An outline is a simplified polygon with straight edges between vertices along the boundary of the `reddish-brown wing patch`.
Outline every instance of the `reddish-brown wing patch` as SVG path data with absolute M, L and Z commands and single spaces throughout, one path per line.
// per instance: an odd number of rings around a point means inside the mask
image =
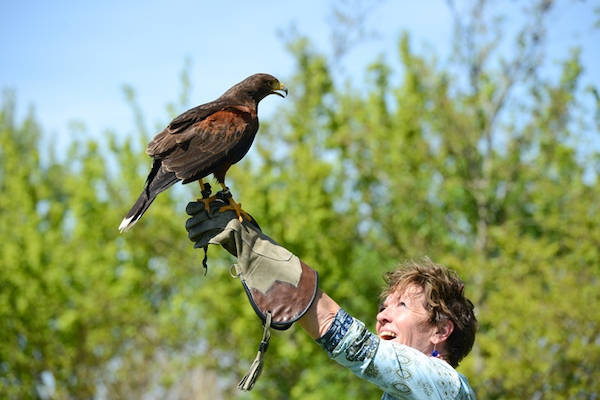
M 221 170 L 238 161 L 238 154 L 241 147 L 245 147 L 246 136 L 251 136 L 249 146 L 257 128 L 256 119 L 247 108 L 231 107 L 214 113 L 203 120 L 190 126 L 186 131 L 175 135 L 171 135 L 172 145 L 172 150 L 162 159 L 162 163 L 168 170 L 176 173 L 177 178 L 182 179 L 184 183 L 201 178 L 217 170 Z

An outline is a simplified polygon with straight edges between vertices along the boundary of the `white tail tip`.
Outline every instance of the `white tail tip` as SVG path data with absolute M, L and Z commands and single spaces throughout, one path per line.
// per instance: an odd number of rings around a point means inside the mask
M 133 218 L 134 217 L 129 217 L 131 218 L 124 218 L 118 228 L 121 234 L 122 233 L 128 231 L 135 223 L 138 220 L 136 220 L 132 222 Z

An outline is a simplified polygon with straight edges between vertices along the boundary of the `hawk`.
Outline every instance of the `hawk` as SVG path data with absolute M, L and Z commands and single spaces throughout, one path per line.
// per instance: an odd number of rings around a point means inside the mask
M 177 117 L 147 145 L 146 152 L 153 160 L 152 168 L 146 180 L 144 188 L 139 197 L 119 226 L 119 231 L 124 232 L 130 229 L 144 214 L 158 194 L 180 181 L 184 184 L 196 181 L 204 188 L 203 179 L 212 173 L 225 192 L 229 192 L 225 182 L 225 176 L 229 168 L 243 158 L 250 148 L 259 127 L 257 112 L 258 103 L 271 93 L 285 98 L 288 92 L 284 85 L 272 75 L 261 73 L 250 76 L 232 87 L 214 101 L 192 108 Z M 234 209 L 240 219 L 244 211 L 230 196 L 228 208 Z

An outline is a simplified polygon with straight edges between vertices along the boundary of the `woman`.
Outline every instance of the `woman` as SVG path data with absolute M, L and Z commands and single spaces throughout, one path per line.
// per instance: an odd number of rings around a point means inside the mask
M 255 222 L 240 222 L 232 211 L 220 212 L 227 200 L 217 197 L 210 205 L 210 210 L 205 210 L 203 202 L 191 202 L 186 209 L 191 216 L 185 225 L 189 236 L 197 248 L 213 244 L 221 245 L 239 259 L 234 270 L 242 282 L 253 308 L 265 323 L 265 334 L 259 348 L 259 354 L 241 387 L 250 389 L 259 373 L 263 356 L 268 344 L 268 328 L 287 329 L 296 320 L 327 351 L 330 357 L 362 378 L 377 385 L 384 391 L 382 399 L 475 399 L 474 394 L 466 378 L 454 369 L 470 351 L 474 341 L 477 323 L 473 311 L 473 305 L 464 295 L 464 285 L 455 273 L 426 259 L 423 263 L 409 263 L 386 275 L 387 287 L 382 296 L 383 302 L 377 315 L 376 334 L 369 332 L 361 321 L 353 318 L 317 286 L 316 272 L 263 233 Z
M 454 369 L 470 351 L 475 338 L 476 324 L 472 303 L 463 296 L 463 284 L 456 275 L 444 267 L 426 260 L 422 263 L 408 263 L 401 266 L 395 271 L 386 275 L 388 286 L 382 295 L 384 300 L 377 315 L 376 335 L 369 332 L 362 322 L 352 318 L 324 293 L 319 293 L 309 310 L 299 321 L 305 330 L 325 348 L 333 359 L 352 370 L 357 375 L 375 384 L 386 392 L 381 399 L 432 399 L 475 399 L 474 394 L 465 377 Z

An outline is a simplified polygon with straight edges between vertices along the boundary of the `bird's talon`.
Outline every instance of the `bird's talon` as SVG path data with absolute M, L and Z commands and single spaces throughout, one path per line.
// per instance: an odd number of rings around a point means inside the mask
M 236 213 L 237 216 L 239 221 L 241 222 L 245 219 L 250 222 L 253 220 L 251 216 L 245 211 L 241 208 L 241 203 L 235 203 L 232 198 L 231 200 L 230 198 L 230 204 L 228 205 L 223 206 L 218 210 L 221 212 L 232 210 Z
M 209 197 L 199 198 L 197 200 L 198 202 L 202 202 L 204 205 L 205 210 L 210 210 L 210 203 L 218 197 L 215 195 L 214 195 Z

